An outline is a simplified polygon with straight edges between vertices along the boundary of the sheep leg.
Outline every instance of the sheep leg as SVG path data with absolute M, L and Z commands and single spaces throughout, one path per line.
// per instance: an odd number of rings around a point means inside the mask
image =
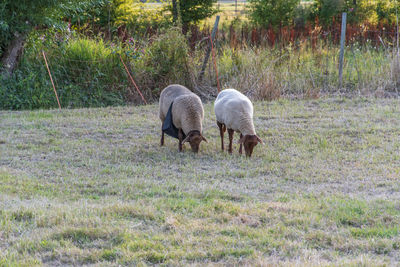
M 230 129 L 228 129 L 229 139 L 229 146 L 228 151 L 231 155 L 233 151 L 232 148 L 232 144 L 234 132 L 234 130 Z
M 239 152 L 239 154 L 242 154 L 242 143 L 240 143 Z M 243 137 L 242 132 L 240 135 L 240 139 Z
M 163 146 L 164 144 L 164 133 L 165 132 L 161 131 L 162 132 L 161 137 L 160 146 Z
M 221 148 L 223 152 L 224 150 L 224 133 L 226 130 L 226 129 L 225 125 L 219 122 L 217 122 L 218 128 L 219 126 L 221 141 Z
M 182 129 L 179 129 L 178 132 L 179 146 L 179 152 L 182 152 L 182 146 L 183 136 Z

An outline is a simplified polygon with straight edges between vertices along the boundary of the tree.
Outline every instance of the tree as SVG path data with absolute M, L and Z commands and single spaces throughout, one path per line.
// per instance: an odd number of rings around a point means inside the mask
M 53 26 L 61 24 L 63 18 L 67 18 L 74 23 L 74 20 L 85 22 L 85 20 L 96 20 L 104 24 L 106 20 L 107 14 L 103 14 L 103 8 L 111 4 L 111 0 L 27 0 L 3 0 L 0 4 L 0 57 L 1 61 L 0 68 L 3 67 L 2 74 L 8 74 L 12 73 L 18 62 L 18 58 L 22 53 L 24 45 L 25 37 L 32 29 L 36 28 Z
M 218 1 L 216 0 L 173 0 L 171 4 L 168 6 L 168 10 L 173 14 L 177 14 L 180 16 L 182 24 L 182 30 L 185 34 L 191 24 L 195 24 L 204 19 L 210 17 L 216 13 L 217 9 L 212 5 Z
M 280 28 L 283 26 L 290 25 L 293 21 L 295 8 L 300 4 L 300 0 L 249 0 L 250 14 L 251 19 L 254 23 L 263 27 L 267 27 Z
M 51 8 L 60 3 L 63 0 L 37 0 L 33 1 L 29 0 L 3 0 L 0 6 L 0 55 L 1 61 L 6 73 L 11 73 L 16 65 L 17 59 L 22 52 L 25 36 L 31 29 L 45 22 L 48 17 Z

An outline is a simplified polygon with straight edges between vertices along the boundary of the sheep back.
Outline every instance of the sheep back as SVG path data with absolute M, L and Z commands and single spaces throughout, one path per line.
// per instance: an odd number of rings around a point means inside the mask
M 172 108 L 172 116 L 175 127 L 182 129 L 186 136 L 190 131 L 196 130 L 202 133 L 202 122 L 204 118 L 204 111 L 203 106 L 201 100 L 198 96 L 193 93 L 187 94 L 177 97 L 174 101 Z
M 204 118 L 204 111 L 202 103 L 200 98 L 195 94 L 185 87 L 177 84 L 172 84 L 174 85 L 170 85 L 163 90 L 160 95 L 159 108 L 159 117 L 162 122 L 164 121 L 169 108 L 172 102 L 173 104 L 172 109 L 172 113 L 173 123 L 177 129 L 181 128 L 186 136 L 190 131 L 197 130 L 202 132 L 202 122 Z
M 244 95 L 238 91 L 234 89 L 225 89 L 219 93 L 216 100 L 214 104 L 214 109 L 217 121 L 226 125 L 227 128 L 240 132 L 244 135 L 256 135 L 255 130 L 253 122 L 253 107 L 252 103 L 249 98 Z
M 181 85 L 176 84 L 172 84 L 163 89 L 160 95 L 159 106 L 159 117 L 162 122 L 164 121 L 169 108 L 171 104 L 176 98 L 180 96 L 189 94 L 193 94 L 190 90 L 185 87 Z

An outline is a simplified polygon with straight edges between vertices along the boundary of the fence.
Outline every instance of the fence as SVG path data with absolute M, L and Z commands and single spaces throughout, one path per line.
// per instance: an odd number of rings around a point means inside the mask
M 338 45 L 340 41 L 341 27 L 339 22 L 332 24 L 328 29 L 324 29 L 307 26 L 303 28 L 283 27 L 278 31 L 252 27 L 244 24 L 236 28 L 234 24 L 222 26 L 216 34 L 217 43 L 212 52 L 213 58 L 206 66 L 205 79 L 199 83 L 198 74 L 200 70 L 200 58 L 191 57 L 187 67 L 191 71 L 187 73 L 192 79 L 193 88 L 201 96 L 211 99 L 217 94 L 217 89 L 231 87 L 236 88 L 257 99 L 276 99 L 282 96 L 291 97 L 317 97 L 323 93 L 351 93 L 364 94 L 378 91 L 382 94 L 392 96 L 397 95 L 400 79 L 400 67 L 398 58 L 393 53 L 397 35 L 395 26 L 382 29 L 372 27 L 366 28 L 349 25 L 346 32 L 347 47 L 344 57 L 342 74 L 338 72 L 339 58 Z M 58 67 L 58 71 L 55 75 L 56 88 L 62 88 L 61 97 L 69 92 L 65 89 L 72 84 L 77 88 L 83 88 L 87 93 L 92 94 L 93 87 L 109 87 L 124 91 L 134 103 L 144 103 L 143 97 L 150 101 L 155 100 L 158 96 L 146 81 L 148 73 L 143 73 L 137 81 L 137 86 L 129 76 L 129 66 L 136 63 L 128 61 L 124 71 L 124 62 L 106 62 L 84 61 L 76 63 L 73 59 L 50 56 L 51 64 L 66 62 L 63 68 Z M 192 50 L 189 56 L 205 54 L 209 41 L 211 29 L 201 29 L 193 25 L 189 41 Z M 144 91 L 141 100 L 139 97 L 137 87 Z M 103 71 L 104 66 L 110 66 L 115 65 L 113 69 Z M 340 74 L 344 83 L 339 85 Z M 105 99 L 110 97 L 107 95 L 99 95 Z M 102 74 L 109 73 L 109 77 Z

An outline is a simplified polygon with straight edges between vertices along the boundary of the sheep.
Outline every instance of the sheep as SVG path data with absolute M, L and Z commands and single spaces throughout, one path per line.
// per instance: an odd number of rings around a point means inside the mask
M 254 147 L 259 143 L 263 144 L 262 140 L 257 136 L 255 130 L 253 122 L 253 106 L 250 99 L 235 89 L 225 89 L 219 93 L 214 104 L 214 109 L 218 126 L 220 131 L 221 141 L 221 149 L 224 150 L 224 134 L 227 128 L 228 129 L 229 139 L 229 145 L 228 152 L 232 154 L 232 145 L 233 135 L 235 131 L 240 133 L 240 138 L 238 143 L 240 144 L 239 153 L 242 154 L 242 145 L 244 146 L 245 152 L 247 157 L 251 157 Z
M 189 142 L 193 152 L 197 153 L 198 152 L 201 141 L 207 142 L 207 140 L 202 134 L 202 122 L 204 118 L 204 111 L 201 99 L 195 94 L 185 87 L 177 84 L 173 84 L 163 89 L 160 95 L 159 108 L 159 117 L 164 127 L 162 125 L 161 142 L 160 141 L 162 147 L 164 144 L 164 132 L 174 137 L 179 139 L 179 151 L 182 152 L 182 145 L 187 142 Z M 165 129 L 165 122 L 170 122 L 170 128 L 174 128 L 172 132 Z M 173 119 L 167 117 L 169 109 Z

